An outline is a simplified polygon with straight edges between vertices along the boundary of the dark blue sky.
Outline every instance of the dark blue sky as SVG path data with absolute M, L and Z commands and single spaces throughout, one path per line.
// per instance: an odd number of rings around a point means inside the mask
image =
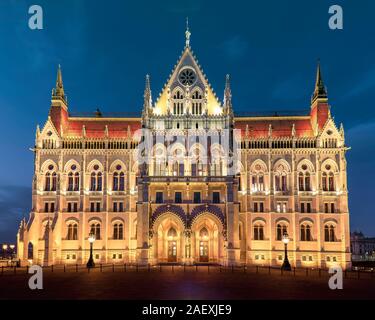
M 172 0 L 160 1 L 80 0 L 46 1 L 0 0 L 0 63 L 1 149 L 0 166 L 2 170 L 0 180 L 0 242 L 14 239 L 20 218 L 28 213 L 31 201 L 30 189 L 33 171 L 33 156 L 28 147 L 33 147 L 36 124 L 44 125 L 48 114 L 51 90 L 55 82 L 57 64 L 62 64 L 65 89 L 69 97 L 70 111 L 93 111 L 98 107 L 105 112 L 135 111 L 141 109 L 145 74 L 150 73 L 154 99 L 158 95 L 184 46 L 185 17 L 190 16 L 191 45 L 216 93 L 222 98 L 225 74 L 231 73 L 234 105 L 236 111 L 309 110 L 310 97 L 313 90 L 317 57 L 321 59 L 324 81 L 328 88 L 329 99 L 336 122 L 344 122 L 347 144 L 353 148 L 348 154 L 348 168 L 352 230 L 360 229 L 369 235 L 375 235 L 375 214 L 373 208 L 375 149 L 375 112 L 374 105 L 375 73 L 375 3 L 371 1 L 319 1 L 315 0 L 293 1 L 178 1 Z M 40 4 L 44 11 L 44 30 L 34 32 L 28 28 L 28 7 L 33 4 Z M 344 13 L 344 30 L 333 31 L 328 28 L 328 7 L 334 4 L 342 5 Z

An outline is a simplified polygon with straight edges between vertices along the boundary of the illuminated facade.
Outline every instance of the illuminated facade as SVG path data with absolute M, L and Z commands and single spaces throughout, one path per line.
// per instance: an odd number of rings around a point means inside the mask
M 89 255 L 88 233 L 95 233 L 94 258 L 97 263 L 201 263 L 281 265 L 284 257 L 283 233 L 289 234 L 289 260 L 293 266 L 324 267 L 337 264 L 347 268 L 350 264 L 350 239 L 347 186 L 344 132 L 343 127 L 337 128 L 331 115 L 326 92 L 318 65 L 315 89 L 311 101 L 311 110 L 304 115 L 284 115 L 240 117 L 233 112 L 229 75 L 227 75 L 223 103 L 219 101 L 198 64 L 190 46 L 190 33 L 187 29 L 184 51 L 157 100 L 153 103 L 148 75 L 146 81 L 142 114 L 139 118 L 107 117 L 98 111 L 93 117 L 77 117 L 69 114 L 60 67 L 58 71 L 56 86 L 53 90 L 49 117 L 42 129 L 37 128 L 35 146 L 35 172 L 33 181 L 32 210 L 28 221 L 22 220 L 18 234 L 18 255 L 23 263 L 57 264 L 86 263 Z M 227 165 L 235 158 L 236 169 Z M 228 148 L 222 147 L 225 139 Z M 146 132 L 148 137 L 145 149 Z

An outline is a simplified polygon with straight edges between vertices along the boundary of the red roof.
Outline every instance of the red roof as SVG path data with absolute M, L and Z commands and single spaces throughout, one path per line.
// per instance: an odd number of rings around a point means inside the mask
M 303 117 L 279 117 L 279 120 L 275 117 L 259 117 L 257 120 L 257 117 L 251 118 L 235 118 L 235 129 L 241 129 L 241 134 L 243 137 L 246 133 L 246 126 L 248 126 L 248 131 L 249 137 L 265 138 L 268 137 L 269 131 L 269 126 L 272 125 L 272 137 L 290 137 L 292 134 L 292 128 L 294 123 L 297 138 L 298 137 L 310 137 L 314 136 L 311 124 L 310 116 Z
M 120 119 L 98 118 L 85 119 L 79 118 L 69 118 L 67 125 L 67 128 L 65 128 L 64 135 L 73 136 L 83 136 L 83 127 L 85 125 L 86 137 L 91 138 L 105 138 L 105 128 L 107 125 L 108 131 L 108 136 L 111 138 L 123 138 L 127 137 L 128 133 L 129 126 L 132 136 L 136 130 L 141 129 L 141 120 L 136 118 L 132 119 Z

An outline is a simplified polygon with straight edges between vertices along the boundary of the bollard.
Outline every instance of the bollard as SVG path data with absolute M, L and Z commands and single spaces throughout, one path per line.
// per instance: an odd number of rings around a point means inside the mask
M 257 275 L 259 271 L 259 267 L 257 266 L 256 266 L 256 273 Z
M 348 277 L 347 276 L 347 269 L 345 269 L 344 274 L 344 278 Z
M 124 262 L 124 272 L 127 272 L 126 262 L 125 264 Z
M 294 276 L 296 276 L 296 267 L 294 267 L 293 270 Z
M 29 266 L 27 264 L 26 268 L 26 272 L 28 275 L 29 271 Z
M 113 269 L 115 269 L 115 265 L 113 263 L 112 266 L 112 272 L 116 271 Z
M 267 273 L 271 274 L 271 266 L 269 266 L 268 269 L 269 272 Z
M 321 269 L 319 267 L 319 279 L 321 276 Z
M 53 265 L 51 265 L 51 272 L 53 272 Z

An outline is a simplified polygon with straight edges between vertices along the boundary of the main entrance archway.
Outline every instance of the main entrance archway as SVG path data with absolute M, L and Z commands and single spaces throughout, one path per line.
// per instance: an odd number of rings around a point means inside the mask
M 221 262 L 224 257 L 224 250 L 223 227 L 221 222 L 216 216 L 209 212 L 205 212 L 198 215 L 194 220 L 191 227 L 192 235 L 192 256 L 195 262 L 200 263 L 217 263 Z
M 185 229 L 184 225 L 180 218 L 175 214 L 171 212 L 166 212 L 158 217 L 155 221 L 153 227 L 153 237 L 152 242 L 151 253 L 152 259 L 154 263 L 177 263 L 182 261 L 184 253 L 184 238 L 183 234 Z

